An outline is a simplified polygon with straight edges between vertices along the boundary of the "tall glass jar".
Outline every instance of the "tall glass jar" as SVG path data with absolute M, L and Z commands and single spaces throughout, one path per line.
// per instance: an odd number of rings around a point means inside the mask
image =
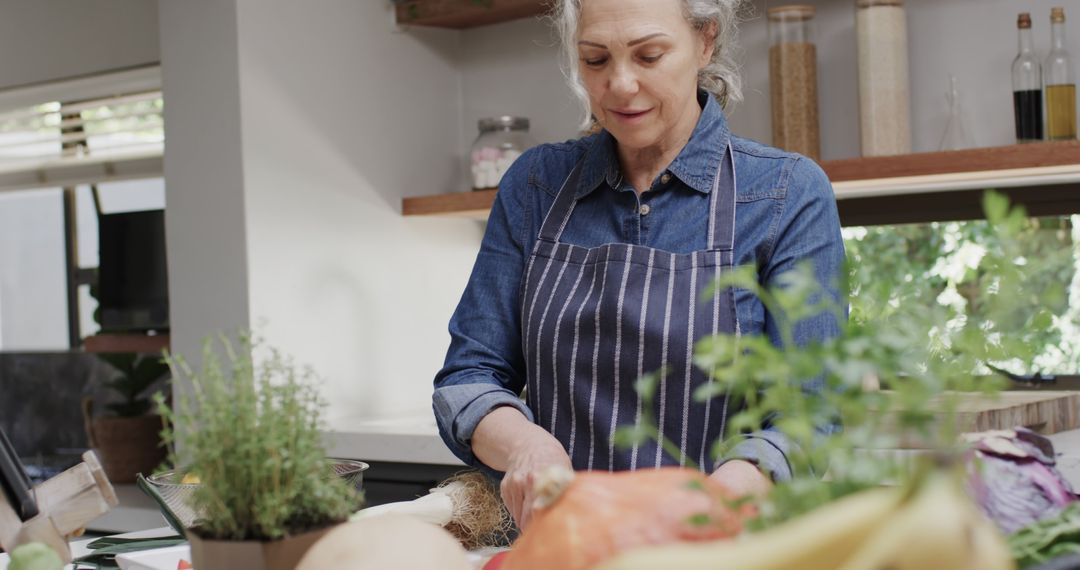
M 875 156 L 911 153 L 911 139 L 909 89 L 909 70 L 907 44 L 906 17 L 903 0 L 856 0 L 856 26 L 858 57 L 861 149 L 864 156 Z
M 521 117 L 500 116 L 478 120 L 479 135 L 472 145 L 470 156 L 471 177 L 473 190 L 496 188 L 502 177 L 512 164 L 523 152 L 534 144 L 529 134 L 529 119 Z
M 770 8 L 767 13 L 770 46 L 769 55 L 769 75 L 771 96 L 772 136 L 773 145 L 783 149 L 805 155 L 815 160 L 820 160 L 820 141 L 817 84 L 816 51 L 813 34 L 814 7 L 807 5 L 789 5 Z

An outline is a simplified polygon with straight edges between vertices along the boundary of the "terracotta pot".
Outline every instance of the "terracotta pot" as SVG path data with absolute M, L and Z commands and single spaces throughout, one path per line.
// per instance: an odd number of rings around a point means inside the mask
M 88 441 L 97 453 L 107 476 L 112 483 L 134 483 L 137 474 L 142 473 L 148 476 L 166 459 L 167 451 L 161 444 L 159 433 L 163 428 L 162 418 L 158 415 L 148 415 L 133 417 L 92 417 L 92 405 L 89 400 L 85 400 L 83 412 Z
M 231 541 L 206 539 L 197 535 L 196 531 L 189 531 L 187 535 L 190 544 L 193 567 L 199 570 L 234 570 L 242 568 L 246 570 L 294 570 L 305 553 L 313 544 L 337 525 L 332 525 L 328 527 L 273 541 Z

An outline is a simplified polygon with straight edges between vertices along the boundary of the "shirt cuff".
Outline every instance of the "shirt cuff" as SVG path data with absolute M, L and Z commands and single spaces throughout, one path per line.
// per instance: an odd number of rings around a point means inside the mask
M 471 438 L 479 422 L 497 407 L 508 406 L 515 408 L 531 422 L 535 421 L 532 412 L 516 394 L 499 386 L 486 383 L 473 383 L 445 386 L 436 388 L 433 395 L 433 407 L 440 435 L 444 442 L 452 453 L 468 465 L 483 469 L 488 475 L 501 476 L 497 472 L 487 467 L 471 452 Z
M 784 482 L 792 479 L 792 470 L 785 451 L 790 447 L 790 443 L 784 434 L 773 431 L 761 431 L 743 436 L 743 440 L 734 445 L 716 464 L 716 468 L 725 463 L 732 460 L 743 460 L 753 463 L 774 482 Z

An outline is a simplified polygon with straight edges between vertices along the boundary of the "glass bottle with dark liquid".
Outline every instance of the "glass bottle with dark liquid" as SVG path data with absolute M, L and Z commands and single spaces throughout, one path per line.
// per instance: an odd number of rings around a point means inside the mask
M 1065 15 L 1063 7 L 1054 7 L 1051 13 L 1051 49 L 1046 60 L 1045 71 L 1047 127 L 1047 135 L 1050 140 L 1071 140 L 1077 138 L 1077 106 L 1075 78 L 1070 57 L 1066 49 L 1065 30 Z
M 1034 54 L 1030 13 L 1020 13 L 1017 22 L 1019 42 L 1019 52 L 1012 65 L 1012 81 L 1016 138 L 1018 142 L 1027 142 L 1043 140 L 1042 81 L 1042 70 L 1038 57 Z

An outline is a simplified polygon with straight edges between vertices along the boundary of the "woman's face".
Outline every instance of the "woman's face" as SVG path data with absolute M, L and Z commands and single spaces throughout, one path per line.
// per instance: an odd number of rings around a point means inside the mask
M 582 0 L 578 48 L 581 77 L 589 96 L 592 113 L 620 144 L 631 149 L 663 148 L 668 139 L 690 136 L 700 112 L 696 97 L 698 71 L 708 63 L 712 53 L 712 42 L 708 41 L 684 19 L 681 0 Z

